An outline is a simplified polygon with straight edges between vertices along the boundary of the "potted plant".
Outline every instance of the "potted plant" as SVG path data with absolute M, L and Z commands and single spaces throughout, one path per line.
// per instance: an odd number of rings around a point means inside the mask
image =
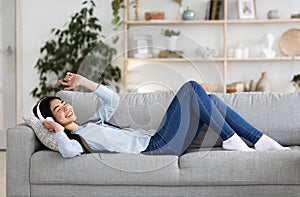
M 122 14 L 122 13 L 119 11 L 125 8 L 125 0 L 112 0 L 111 3 L 113 19 L 112 18 L 111 24 L 115 26 L 114 29 L 116 32 L 123 23 Z M 136 9 L 135 13 L 136 15 L 138 14 L 137 12 L 138 4 L 139 0 L 130 0 L 129 3 L 132 7 Z
M 293 83 L 295 87 L 295 91 L 298 92 L 300 92 L 300 74 L 297 74 L 296 76 L 295 74 L 292 80 Z
M 45 43 L 40 50 L 42 57 L 38 59 L 35 67 L 38 71 L 40 80 L 39 85 L 32 90 L 31 95 L 34 97 L 40 98 L 49 95 L 53 95 L 63 88 L 57 83 L 57 79 L 62 79 L 67 71 L 82 74 L 86 74 L 91 79 L 99 83 L 113 86 L 118 92 L 119 88 L 118 84 L 121 77 L 121 69 L 111 64 L 113 57 L 116 53 L 116 49 L 103 42 L 102 28 L 99 22 L 98 18 L 94 17 L 94 9 L 96 5 L 93 0 L 87 0 L 82 3 L 83 7 L 80 11 L 72 15 L 70 22 L 66 24 L 64 29 L 52 28 L 52 33 L 54 34 L 54 38 Z
M 112 19 L 111 23 L 116 26 L 115 27 L 114 30 L 118 30 L 118 29 L 123 23 L 122 19 L 120 18 L 122 18 L 120 14 L 120 9 L 122 8 L 123 10 L 125 6 L 124 4 L 124 0 L 112 0 L 111 4 L 112 8 L 113 19 Z
M 167 49 L 171 51 L 176 51 L 177 41 L 179 36 L 181 32 L 178 30 L 177 30 L 166 28 L 167 29 L 162 29 L 162 35 L 166 37 L 168 41 Z

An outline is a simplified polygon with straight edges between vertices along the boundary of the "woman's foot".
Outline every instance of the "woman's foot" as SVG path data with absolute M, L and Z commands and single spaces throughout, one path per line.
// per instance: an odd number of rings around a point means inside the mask
M 256 151 L 253 149 L 248 147 L 246 143 L 235 133 L 233 136 L 228 139 L 223 141 L 223 146 L 222 144 L 223 149 L 237 151 Z
M 264 134 L 263 134 L 259 140 L 254 144 L 255 149 L 259 151 L 261 151 L 266 150 L 264 151 L 271 150 L 291 150 L 290 148 L 286 147 L 284 147 L 274 140 L 268 136 Z

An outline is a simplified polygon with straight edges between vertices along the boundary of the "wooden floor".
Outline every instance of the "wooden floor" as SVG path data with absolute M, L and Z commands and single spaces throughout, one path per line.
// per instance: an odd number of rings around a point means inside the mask
M 4 151 L 0 151 L 0 195 L 1 197 L 5 197 L 6 195 L 6 152 Z

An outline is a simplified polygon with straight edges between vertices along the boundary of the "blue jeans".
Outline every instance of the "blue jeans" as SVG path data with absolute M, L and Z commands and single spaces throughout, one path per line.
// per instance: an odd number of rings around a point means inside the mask
M 158 130 L 151 138 L 148 146 L 145 151 L 142 152 L 145 154 L 160 155 L 175 155 L 180 156 L 186 151 L 192 142 L 199 134 L 205 124 L 207 125 L 220 135 L 223 140 L 227 140 L 229 138 L 235 133 L 255 144 L 262 135 L 263 134 L 248 123 L 239 115 L 215 95 L 208 95 L 202 87 L 197 82 L 189 81 L 182 86 L 173 99 L 165 114 Z

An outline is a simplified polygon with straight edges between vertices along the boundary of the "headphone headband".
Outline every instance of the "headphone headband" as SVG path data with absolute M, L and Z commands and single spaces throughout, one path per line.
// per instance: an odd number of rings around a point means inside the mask
M 41 99 L 38 103 L 37 108 L 37 113 L 38 117 L 40 120 L 40 121 L 44 122 L 45 120 L 45 119 L 42 115 L 40 109 L 40 103 L 46 98 Z

